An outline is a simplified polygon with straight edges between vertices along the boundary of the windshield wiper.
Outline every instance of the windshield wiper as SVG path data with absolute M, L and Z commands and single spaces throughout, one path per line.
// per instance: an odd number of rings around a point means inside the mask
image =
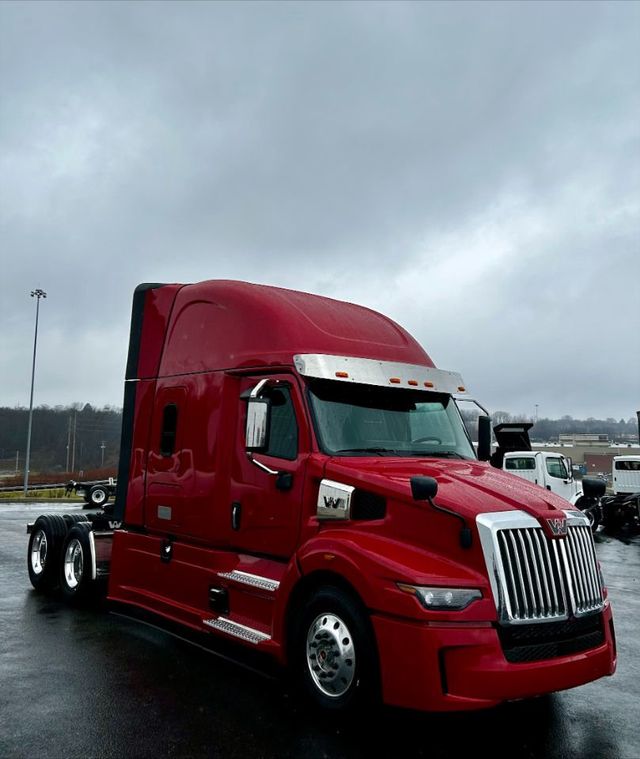
M 387 453 L 396 453 L 392 449 L 377 447 L 364 447 L 362 448 L 352 448 L 340 449 L 334 452 L 337 453 L 374 453 L 379 455 L 383 455 Z
M 468 458 L 459 453 L 455 451 L 448 450 L 442 451 L 423 451 L 413 450 L 407 453 L 410 455 L 417 456 L 435 457 L 454 458 L 458 458 L 464 460 L 469 460 Z

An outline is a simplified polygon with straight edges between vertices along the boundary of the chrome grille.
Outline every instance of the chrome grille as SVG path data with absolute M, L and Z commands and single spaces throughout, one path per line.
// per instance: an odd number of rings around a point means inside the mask
M 598 574 L 596 556 L 590 528 L 586 526 L 579 527 L 575 526 L 568 529 L 567 537 L 564 544 L 566 571 L 571 580 L 568 587 L 573 594 L 572 603 L 574 612 L 577 616 L 601 609 L 603 604 L 601 585 Z
M 510 618 L 524 621 L 566 618 L 567 608 L 564 584 L 562 580 L 562 559 L 558 550 L 557 542 L 548 541 L 540 528 L 523 528 L 521 529 L 502 530 L 497 533 L 500 556 L 505 577 L 505 603 Z
M 516 624 L 564 620 L 572 616 L 578 617 L 601 610 L 604 604 L 592 535 L 584 517 L 578 512 L 567 512 L 567 536 L 563 539 L 549 539 L 536 520 L 522 512 L 481 515 L 477 520 L 500 620 L 504 623 Z

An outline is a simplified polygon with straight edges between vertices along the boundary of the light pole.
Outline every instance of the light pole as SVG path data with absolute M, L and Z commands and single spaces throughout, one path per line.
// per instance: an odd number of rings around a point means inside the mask
M 26 498 L 28 487 L 30 456 L 31 435 L 32 427 L 33 403 L 36 355 L 39 311 L 39 302 L 41 298 L 46 298 L 47 294 L 43 290 L 38 288 L 31 292 L 31 297 L 36 297 L 36 315 L 34 339 L 30 400 L 26 454 L 25 464 L 24 485 L 23 494 Z

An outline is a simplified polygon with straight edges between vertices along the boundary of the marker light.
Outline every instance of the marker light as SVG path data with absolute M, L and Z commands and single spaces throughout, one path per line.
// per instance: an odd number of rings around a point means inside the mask
M 413 380 L 408 380 L 408 384 L 412 386 L 418 386 L 419 382 L 416 380 L 411 379 Z
M 348 372 L 342 371 L 336 371 L 335 374 L 336 377 L 341 378 L 348 378 L 349 376 Z
M 457 388 L 459 392 L 465 392 L 465 387 L 463 386 L 458 386 L 458 388 Z
M 455 588 L 415 586 L 402 583 L 398 583 L 398 587 L 405 592 L 415 595 L 424 607 L 429 610 L 463 610 L 474 601 L 482 597 L 481 593 L 478 589 L 468 588 Z
M 425 381 L 424 384 L 425 387 L 432 388 L 434 387 L 434 383 L 429 381 Z
M 389 380 L 389 382 L 395 384 L 399 384 L 401 383 L 401 379 L 397 377 L 391 377 Z

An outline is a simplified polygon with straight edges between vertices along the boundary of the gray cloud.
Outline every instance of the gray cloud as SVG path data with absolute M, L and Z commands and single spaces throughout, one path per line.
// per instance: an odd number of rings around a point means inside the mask
M 640 6 L 629 3 L 438 4 L 4 3 L 0 8 L 0 217 L 2 224 L 1 346 L 2 404 L 27 403 L 33 320 L 32 287 L 44 287 L 50 295 L 42 309 L 36 402 L 120 403 L 131 293 L 138 281 L 188 281 L 224 277 L 272 283 L 348 299 L 384 310 L 413 331 L 441 367 L 462 369 L 474 392 L 494 408 L 540 413 L 628 417 L 640 406 L 640 319 L 638 315 L 640 184 Z

